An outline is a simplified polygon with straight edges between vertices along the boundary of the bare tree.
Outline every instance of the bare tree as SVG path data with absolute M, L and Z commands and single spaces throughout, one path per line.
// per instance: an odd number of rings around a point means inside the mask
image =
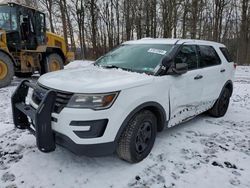
M 139 39 L 144 37 L 185 38 L 203 39 L 216 41 L 225 43 L 229 48 L 233 55 L 241 64 L 246 63 L 250 63 L 250 40 L 250 4 L 249 0 L 140 0 L 77 0 L 54 0 L 39 0 L 48 14 L 49 25 L 52 32 L 61 33 L 64 37 L 66 42 L 74 51 L 79 47 L 79 58 L 95 58 L 118 45 L 125 40 Z
M 249 22 L 249 1 L 247 0 L 242 0 L 242 6 L 241 11 L 242 13 L 241 18 L 240 35 L 240 46 L 241 44 L 240 56 L 239 63 L 244 64 L 245 62 L 248 58 L 248 54 L 249 38 L 249 32 L 248 34 L 249 28 L 248 24 Z
M 48 17 L 50 26 L 51 33 L 52 32 L 54 33 L 55 31 L 53 23 L 53 11 L 55 3 L 53 0 L 39 0 L 41 4 L 43 4 L 46 9 L 48 13 Z

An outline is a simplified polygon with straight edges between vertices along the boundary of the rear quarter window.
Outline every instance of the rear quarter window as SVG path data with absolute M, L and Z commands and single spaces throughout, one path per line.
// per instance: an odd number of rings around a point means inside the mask
M 233 59 L 227 48 L 223 47 L 220 48 L 220 49 L 222 53 L 228 62 L 233 62 Z

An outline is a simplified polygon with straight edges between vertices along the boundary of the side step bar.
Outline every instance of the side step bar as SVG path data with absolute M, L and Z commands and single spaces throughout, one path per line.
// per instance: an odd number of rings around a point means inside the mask
M 11 98 L 13 117 L 14 123 L 16 128 L 21 129 L 27 129 L 32 130 L 31 125 L 33 123 L 35 130 L 36 141 L 38 149 L 43 152 L 50 152 L 54 151 L 56 147 L 54 134 L 52 130 L 51 122 L 51 118 L 55 103 L 56 99 L 56 92 L 52 90 L 46 91 L 46 92 L 38 108 L 34 109 L 33 107 L 26 103 L 26 98 L 28 94 L 29 88 L 36 89 L 36 85 L 27 80 L 23 80 L 20 84 L 15 91 Z M 30 117 L 31 123 L 29 120 Z

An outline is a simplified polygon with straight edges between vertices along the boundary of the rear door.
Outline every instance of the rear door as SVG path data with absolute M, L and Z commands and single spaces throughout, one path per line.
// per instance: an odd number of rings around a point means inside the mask
M 201 73 L 203 77 L 201 81 L 203 86 L 202 98 L 202 102 L 199 108 L 200 108 L 199 111 L 205 111 L 211 108 L 216 100 L 217 100 L 220 94 L 225 83 L 225 79 L 226 67 L 223 65 L 222 61 L 214 48 L 215 47 L 203 45 L 198 45 L 200 61 L 199 66 Z
M 196 45 L 184 45 L 180 51 L 177 55 L 175 59 L 175 64 L 182 63 L 188 63 L 188 72 L 185 74 L 177 76 L 175 75 L 169 77 L 171 85 L 170 90 L 170 116 L 169 127 L 173 126 L 189 119 L 194 116 L 198 113 L 197 109 L 201 101 L 203 86 L 201 71 L 198 67 L 199 61 L 198 53 Z

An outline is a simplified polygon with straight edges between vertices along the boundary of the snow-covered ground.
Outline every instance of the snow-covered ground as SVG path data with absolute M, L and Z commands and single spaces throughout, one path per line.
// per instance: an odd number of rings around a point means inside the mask
M 189 122 L 167 130 L 158 134 L 156 142 L 152 152 L 149 157 L 139 164 L 132 165 L 118 159 L 115 155 L 99 158 L 89 158 L 82 156 L 77 156 L 58 146 L 55 152 L 47 154 L 41 152 L 36 148 L 34 136 L 27 131 L 18 130 L 14 129 L 11 113 L 10 101 L 10 97 L 20 80 L 16 79 L 13 81 L 12 85 L 6 88 L 0 89 L 0 188 L 21 187 L 21 188 L 40 187 L 46 188 L 50 187 L 67 188 L 81 187 L 88 188 L 124 187 L 181 188 L 228 188 L 233 187 L 250 188 L 250 67 L 238 67 L 236 77 L 234 92 L 229 110 L 225 117 L 217 119 L 202 115 Z M 81 62 L 73 63 L 67 68 L 77 68 Z

